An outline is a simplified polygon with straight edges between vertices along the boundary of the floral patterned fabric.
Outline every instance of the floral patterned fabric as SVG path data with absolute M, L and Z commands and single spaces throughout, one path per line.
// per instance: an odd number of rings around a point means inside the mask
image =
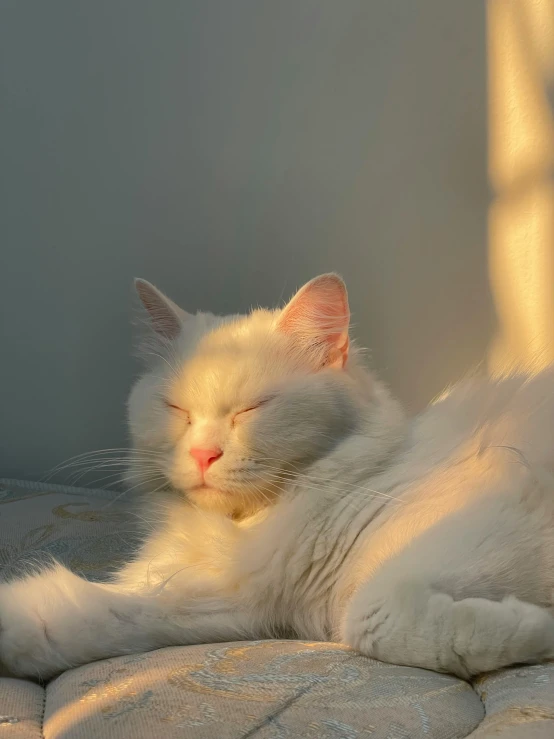
M 137 520 L 131 503 L 111 492 L 0 479 L 0 579 L 8 579 L 33 567 L 39 566 L 54 558 L 89 579 L 100 579 L 127 559 L 139 542 Z
M 347 649 L 333 644 L 284 641 L 266 641 L 171 648 L 137 656 L 107 660 L 66 673 L 49 685 L 44 720 L 44 737 L 141 737 L 235 739 L 239 737 L 329 739 L 367 737 L 409 739 L 426 736 L 447 738 L 465 736 L 478 726 L 484 715 L 482 703 L 469 685 L 454 678 L 425 671 L 386 665 L 369 660 Z
M 487 739 L 494 737 L 505 739 L 554 739 L 554 663 L 547 666 L 537 665 L 518 667 L 483 676 L 474 681 L 474 688 L 485 705 L 486 717 L 477 730 L 471 735 L 473 739 Z
M 311 739 L 379 739 L 458 738 L 545 739 L 554 737 L 554 664 L 506 670 L 479 678 L 473 686 L 454 677 L 406 667 L 384 664 L 361 656 L 342 645 L 293 641 L 261 641 L 171 648 L 96 662 L 68 671 L 44 687 L 25 680 L 0 679 L 0 739 L 143 739 L 183 737 L 194 739 L 288 739 L 295 736 Z M 0 480 L 0 577 L 9 578 L 54 557 L 88 578 L 100 579 L 129 556 L 139 541 L 132 503 L 109 492 Z

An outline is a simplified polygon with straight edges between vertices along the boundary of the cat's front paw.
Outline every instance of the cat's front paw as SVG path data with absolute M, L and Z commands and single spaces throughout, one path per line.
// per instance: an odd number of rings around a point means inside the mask
M 48 625 L 41 611 L 41 597 L 37 598 L 38 592 L 32 588 L 38 577 L 0 585 L 0 673 L 19 677 L 30 676 L 42 679 L 51 677 L 64 669 L 62 655 L 50 633 Z

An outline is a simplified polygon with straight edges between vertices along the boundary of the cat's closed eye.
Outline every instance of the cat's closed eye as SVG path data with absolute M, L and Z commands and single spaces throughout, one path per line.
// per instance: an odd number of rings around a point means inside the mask
M 234 414 L 233 419 L 232 418 L 234 424 L 237 420 L 239 421 L 249 415 L 260 407 L 259 404 L 251 407 L 244 409 Z
M 188 423 L 190 423 L 190 416 L 188 411 L 166 399 L 164 403 L 166 407 L 176 412 L 185 417 Z
M 273 399 L 273 396 L 264 399 L 252 405 L 237 412 L 233 415 L 232 420 L 233 425 L 238 422 L 249 417 L 252 413 L 268 403 Z

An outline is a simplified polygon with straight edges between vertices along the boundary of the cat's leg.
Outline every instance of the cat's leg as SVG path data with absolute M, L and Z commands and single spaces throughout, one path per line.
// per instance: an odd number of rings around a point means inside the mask
M 80 578 L 59 565 L 39 575 L 0 585 L 0 667 L 15 675 L 48 678 L 68 668 L 94 660 L 168 646 L 255 637 L 252 619 L 234 603 L 214 594 L 188 599 L 176 589 L 154 595 L 143 595 L 119 591 L 116 586 L 89 582 Z
M 493 601 L 481 598 L 467 598 L 455 601 L 447 594 L 434 591 L 420 582 L 414 580 L 401 582 L 394 586 L 368 583 L 357 592 L 347 610 L 341 628 L 341 639 L 364 654 L 387 662 L 421 667 L 437 671 L 449 672 L 465 678 L 512 664 L 538 662 L 554 657 L 554 618 L 546 609 L 509 597 L 501 601 Z

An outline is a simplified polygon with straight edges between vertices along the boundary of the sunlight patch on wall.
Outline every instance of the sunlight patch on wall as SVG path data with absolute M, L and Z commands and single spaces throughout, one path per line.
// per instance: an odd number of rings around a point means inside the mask
M 549 93 L 554 93 L 554 0 L 488 0 L 489 113 L 489 175 L 494 195 L 489 217 L 489 268 L 491 287 L 499 322 L 498 332 L 490 348 L 488 363 L 490 371 L 501 372 L 518 365 L 539 369 L 554 360 L 554 188 L 551 177 L 554 167 L 554 127 Z

